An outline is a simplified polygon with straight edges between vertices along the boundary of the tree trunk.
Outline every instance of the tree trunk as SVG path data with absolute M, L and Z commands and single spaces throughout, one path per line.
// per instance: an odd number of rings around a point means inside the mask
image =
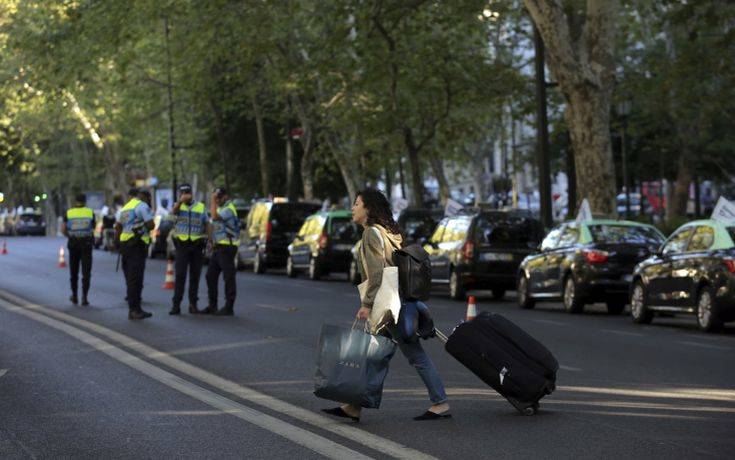
M 566 151 L 566 158 L 567 188 L 567 219 L 573 219 L 576 214 L 577 206 L 577 198 L 576 175 L 575 161 L 574 152 L 570 144 Z
M 481 155 L 473 155 L 471 164 L 472 166 L 472 179 L 474 188 L 475 198 L 474 202 L 478 207 L 481 203 L 486 194 L 486 187 L 484 177 L 484 166 Z
M 228 170 L 226 136 L 221 111 L 219 106 L 213 98 L 209 100 L 213 115 L 217 140 L 217 147 L 220 158 L 220 162 L 224 181 L 224 186 L 229 190 L 230 186 Z
M 251 103 L 253 111 L 255 117 L 259 152 L 260 168 L 261 184 L 263 196 L 268 197 L 271 193 L 269 181 L 269 167 L 267 155 L 267 150 L 263 124 L 263 116 L 262 111 L 257 99 L 257 94 L 253 93 L 251 96 Z
M 354 202 L 360 189 L 364 186 L 364 180 L 358 166 L 351 160 L 354 156 L 347 149 L 336 134 L 332 134 L 326 137 L 330 150 L 334 159 L 338 166 L 344 183 L 347 189 L 350 198 L 350 202 Z
M 436 178 L 438 182 L 439 186 L 439 191 L 440 201 L 443 207 L 447 201 L 450 197 L 449 186 L 444 169 L 443 162 L 441 158 L 435 155 L 431 155 L 430 160 L 432 171 Z
M 687 159 L 687 146 L 683 150 L 680 154 L 677 164 L 677 175 L 675 184 L 674 184 L 667 218 L 670 223 L 686 215 L 689 196 L 689 190 L 692 177 L 690 168 Z
M 301 124 L 302 134 L 300 138 L 300 142 L 303 150 L 300 172 L 302 180 L 303 190 L 303 195 L 305 200 L 314 200 L 314 174 L 313 149 L 313 137 L 311 121 L 306 112 L 303 101 L 299 95 L 293 95 L 296 107 L 297 115 Z
M 593 212 L 611 215 L 616 215 L 615 194 L 615 181 L 609 132 L 609 112 L 610 94 L 588 88 L 588 90 L 574 91 L 571 95 L 568 107 L 564 114 L 569 127 L 571 143 L 574 156 L 576 175 L 577 195 L 582 199 L 587 198 Z
M 583 24 L 578 30 L 570 30 L 570 19 L 559 0 L 523 0 L 543 39 L 547 53 L 549 69 L 558 83 L 568 105 L 565 115 L 571 136 L 571 142 L 575 157 L 578 196 L 589 200 L 593 212 L 615 215 L 615 178 L 609 134 L 609 118 L 610 102 L 615 76 L 615 64 L 614 53 L 616 24 L 619 12 L 619 0 L 587 0 Z
M 412 200 L 413 205 L 417 207 L 424 207 L 424 186 L 422 178 L 420 161 L 419 157 L 419 153 L 416 149 L 408 148 L 408 154 L 409 166 L 411 178 Z
M 294 183 L 294 157 L 293 144 L 290 133 L 290 130 L 287 130 L 286 145 L 286 196 L 291 200 L 296 198 Z

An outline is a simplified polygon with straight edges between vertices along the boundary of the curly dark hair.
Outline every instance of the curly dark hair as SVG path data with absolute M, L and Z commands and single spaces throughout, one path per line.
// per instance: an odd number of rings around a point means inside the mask
M 400 229 L 397 223 L 393 218 L 390 204 L 387 198 L 383 192 L 377 189 L 367 188 L 359 192 L 357 196 L 362 198 L 363 203 L 367 211 L 368 216 L 367 221 L 368 225 L 380 225 L 393 234 L 401 234 Z

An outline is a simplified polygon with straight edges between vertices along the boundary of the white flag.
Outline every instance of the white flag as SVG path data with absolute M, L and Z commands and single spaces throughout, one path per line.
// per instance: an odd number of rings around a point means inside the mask
M 576 221 L 579 222 L 585 220 L 590 220 L 593 218 L 591 210 L 590 205 L 586 198 L 582 200 L 582 201 L 579 207 L 578 213 L 576 217 Z
M 735 225 L 735 203 L 728 200 L 721 196 L 720 197 L 711 216 L 712 219 L 717 220 L 724 223 L 728 225 Z
M 463 205 L 449 198 L 446 203 L 445 210 L 445 216 L 450 217 L 457 215 L 464 207 Z

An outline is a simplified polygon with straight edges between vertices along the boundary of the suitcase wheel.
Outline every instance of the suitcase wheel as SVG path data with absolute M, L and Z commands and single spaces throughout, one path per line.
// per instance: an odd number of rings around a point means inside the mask
M 524 409 L 523 414 L 527 416 L 531 416 L 535 414 L 536 412 L 536 410 L 532 407 L 528 407 Z

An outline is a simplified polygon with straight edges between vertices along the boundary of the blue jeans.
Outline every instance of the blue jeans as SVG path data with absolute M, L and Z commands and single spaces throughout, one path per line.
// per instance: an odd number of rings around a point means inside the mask
M 433 404 L 439 404 L 447 401 L 447 396 L 443 384 L 433 363 L 426 353 L 419 341 L 411 343 L 405 343 L 399 339 L 398 347 L 411 364 L 416 370 L 423 381 L 428 391 L 430 399 Z

